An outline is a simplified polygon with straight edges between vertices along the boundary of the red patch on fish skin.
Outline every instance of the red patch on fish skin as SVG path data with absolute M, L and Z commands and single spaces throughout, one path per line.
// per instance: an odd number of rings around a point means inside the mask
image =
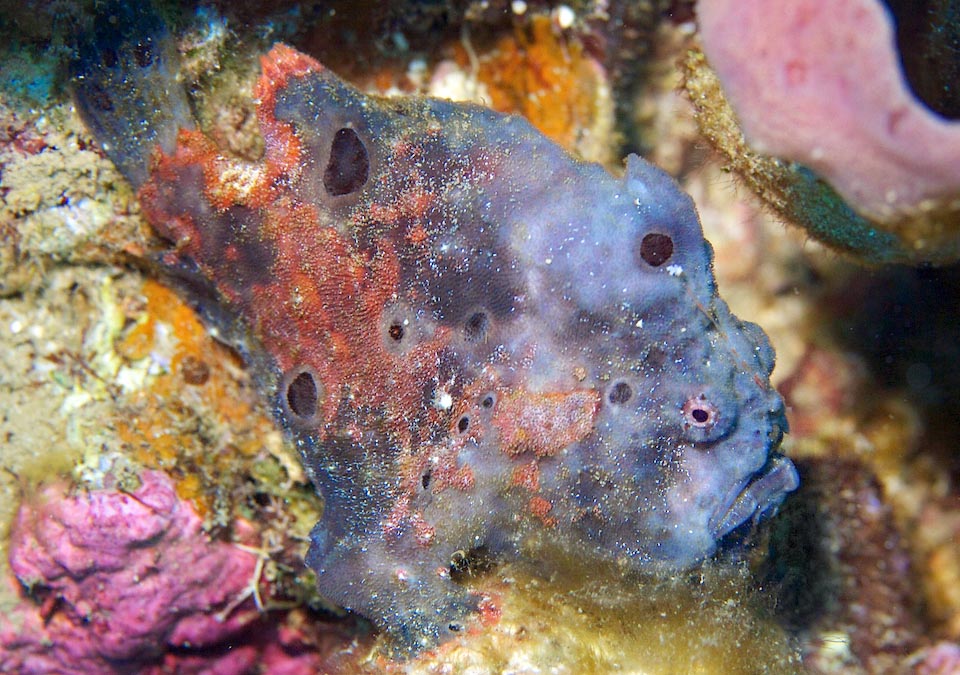
M 475 484 L 475 476 L 472 468 L 468 465 L 459 465 L 452 461 L 438 462 L 433 471 L 433 490 L 438 492 L 449 487 L 457 490 L 466 491 L 471 489 Z
M 535 459 L 514 468 L 511 478 L 511 484 L 525 489 L 532 492 L 537 492 L 540 488 L 540 479 L 539 464 Z
M 595 389 L 583 389 L 568 392 L 534 393 L 521 390 L 511 390 L 498 401 L 492 424 L 499 431 L 501 451 L 508 454 L 518 454 L 529 450 L 539 457 L 549 457 L 575 442 L 581 440 L 591 433 L 600 404 L 600 395 Z
M 411 517 L 415 541 L 422 547 L 429 547 L 433 542 L 436 535 L 436 528 L 424 520 L 421 514 L 416 513 Z
M 300 203 L 278 190 L 271 190 L 272 202 L 258 206 L 258 237 L 271 243 L 276 252 L 272 267 L 261 283 L 242 289 L 221 283 L 220 288 L 228 300 L 246 316 L 256 317 L 255 332 L 271 339 L 267 345 L 282 372 L 301 365 L 309 365 L 319 374 L 326 396 L 323 402 L 322 421 L 329 425 L 336 415 L 343 387 L 349 386 L 356 400 L 370 406 L 386 406 L 398 432 L 405 434 L 403 413 L 419 407 L 423 389 L 435 375 L 435 354 L 446 342 L 443 329 L 402 356 L 387 352 L 379 335 L 379 322 L 389 301 L 401 295 L 398 258 L 390 239 L 379 240 L 376 254 L 365 254 L 333 227 L 324 227 L 314 205 Z M 202 166 L 207 201 L 220 208 L 210 196 L 224 193 L 215 185 L 223 173 L 211 142 L 197 132 L 181 132 L 181 143 L 173 155 L 161 158 L 151 179 L 139 193 L 145 211 L 161 235 L 175 242 L 177 256 L 196 260 L 210 278 L 223 278 L 223 274 L 209 264 L 203 248 L 208 236 L 187 216 L 174 216 L 167 210 L 180 201 L 174 192 L 189 181 L 189 166 Z M 230 244 L 223 244 L 220 265 L 233 266 Z M 243 206 L 260 202 L 259 196 Z M 383 386 L 384 381 L 392 384 L 392 390 Z
M 406 495 L 401 495 L 394 505 L 389 514 L 382 522 L 382 530 L 385 536 L 395 536 L 401 532 L 401 527 L 407 522 L 410 517 L 411 512 L 410 507 L 411 499 Z
M 495 625 L 502 619 L 502 609 L 499 603 L 492 596 L 486 595 L 478 602 L 478 610 L 481 624 L 486 627 L 490 627 Z
M 486 427 L 496 431 L 501 452 L 510 455 L 518 455 L 529 451 L 538 457 L 550 457 L 566 447 L 587 437 L 593 430 L 601 402 L 601 394 L 595 389 L 578 389 L 554 392 L 533 392 L 523 388 L 508 388 L 501 385 L 499 376 L 490 368 L 486 368 L 480 376 L 469 385 L 455 411 L 451 433 L 480 442 L 487 432 Z M 489 416 L 489 424 L 473 424 L 472 419 L 484 419 Z M 490 397 L 493 402 L 488 410 L 483 402 Z M 457 428 L 465 418 L 467 422 L 466 430 Z
M 558 524 L 558 520 L 548 515 L 553 508 L 553 504 L 545 498 L 538 496 L 532 496 L 528 502 L 528 506 L 530 513 L 540 520 L 545 527 L 554 527 Z
M 320 73 L 326 70 L 318 61 L 283 44 L 277 44 L 266 54 L 261 57 L 261 75 L 254 89 L 254 95 L 257 100 L 257 115 L 266 148 L 265 157 L 271 181 L 287 173 L 298 173 L 301 169 L 302 145 L 290 123 L 278 121 L 274 115 L 277 92 L 287 87 L 291 79 L 303 77 L 312 72 Z

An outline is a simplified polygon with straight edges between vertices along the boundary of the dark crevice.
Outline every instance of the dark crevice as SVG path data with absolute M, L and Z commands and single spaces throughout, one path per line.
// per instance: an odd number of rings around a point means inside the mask
M 913 92 L 929 109 L 948 119 L 960 119 L 960 0 L 884 0 L 896 22 L 896 39 L 900 58 L 907 81 Z

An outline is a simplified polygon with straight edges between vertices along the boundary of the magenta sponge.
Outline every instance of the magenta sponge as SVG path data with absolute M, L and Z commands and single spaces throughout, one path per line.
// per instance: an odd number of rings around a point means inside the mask
M 249 644 L 205 654 L 203 650 L 223 645 L 260 617 L 248 593 L 255 579 L 256 555 L 232 543 L 212 541 L 201 528 L 201 521 L 188 502 L 180 501 L 169 478 L 160 472 L 143 472 L 140 488 L 128 493 L 116 489 L 82 490 L 66 495 L 62 484 L 51 485 L 22 505 L 11 531 L 10 562 L 13 572 L 32 595 L 0 620 L 0 671 L 23 673 L 112 673 L 127 669 L 138 672 L 175 665 L 180 673 L 214 667 L 216 672 L 245 672 L 258 657 L 258 648 Z

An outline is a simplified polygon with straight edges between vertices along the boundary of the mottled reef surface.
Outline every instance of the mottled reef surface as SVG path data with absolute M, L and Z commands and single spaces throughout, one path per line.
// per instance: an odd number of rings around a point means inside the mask
M 865 267 L 824 248 L 761 208 L 699 133 L 696 117 L 712 106 L 691 106 L 679 64 L 697 44 L 693 2 L 531 2 L 258 3 L 159 4 L 183 66 L 182 80 L 200 130 L 231 156 L 254 162 L 264 153 L 253 94 L 262 55 L 280 40 L 317 59 L 364 92 L 390 95 L 420 93 L 472 101 L 521 115 L 563 147 L 621 173 L 621 158 L 635 151 L 673 175 L 693 198 L 714 253 L 718 290 L 736 316 L 762 326 L 778 355 L 771 382 L 784 398 L 790 430 L 780 449 L 797 465 L 802 483 L 773 520 L 695 570 L 651 580 L 612 561 L 584 565 L 582 553 L 560 538 L 541 537 L 538 562 L 493 560 L 469 550 L 450 568 L 482 603 L 460 634 L 400 665 L 372 626 L 344 615 L 318 595 L 312 573 L 304 564 L 312 528 L 324 512 L 292 443 L 276 424 L 258 376 L 165 281 L 156 262 L 165 245 L 144 220 L 134 190 L 105 155 L 75 110 L 69 92 L 70 33 L 89 29 L 93 3 L 42 3 L 8 10 L 0 20 L 0 285 L 0 571 L 1 575 L 0 665 L 13 672 L 382 672 L 680 672 L 951 673 L 960 667 L 960 490 L 957 483 L 960 273 L 955 267 Z M 159 608 L 176 596 L 179 623 L 146 611 L 124 625 L 103 619 L 146 604 Z

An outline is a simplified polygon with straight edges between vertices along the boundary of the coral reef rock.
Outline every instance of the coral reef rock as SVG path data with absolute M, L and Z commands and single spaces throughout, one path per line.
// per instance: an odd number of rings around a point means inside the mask
M 80 60 L 77 101 L 116 164 L 138 188 L 142 209 L 159 234 L 174 245 L 162 257 L 169 274 L 183 281 L 206 317 L 242 351 L 257 372 L 326 504 L 308 556 L 323 595 L 385 629 L 399 653 L 411 654 L 453 635 L 484 601 L 459 581 L 477 561 L 517 559 L 544 537 L 580 554 L 584 564 L 603 560 L 640 572 L 672 572 L 691 567 L 714 553 L 725 536 L 771 512 L 798 482 L 792 464 L 776 452 L 786 426 L 781 398 L 768 383 L 775 356 L 762 330 L 733 316 L 716 293 L 710 257 L 692 202 L 667 175 L 632 155 L 621 178 L 574 159 L 523 121 L 476 106 L 422 98 L 384 99 L 363 95 L 310 57 L 278 44 L 264 58 L 255 96 L 266 153 L 256 164 L 226 157 L 210 139 L 181 119 L 184 106 L 161 36 L 120 43 L 107 31 L 96 35 Z M 158 93 L 177 99 L 153 113 Z
M 771 533 L 770 557 L 765 563 L 765 582 L 775 589 L 777 613 L 785 624 L 800 635 L 805 667 L 812 673 L 873 673 L 904 672 L 914 652 L 924 645 L 924 629 L 916 596 L 917 586 L 907 548 L 894 523 L 892 511 L 877 480 L 866 465 L 849 460 L 831 458 L 797 460 L 803 486 L 787 504 Z

